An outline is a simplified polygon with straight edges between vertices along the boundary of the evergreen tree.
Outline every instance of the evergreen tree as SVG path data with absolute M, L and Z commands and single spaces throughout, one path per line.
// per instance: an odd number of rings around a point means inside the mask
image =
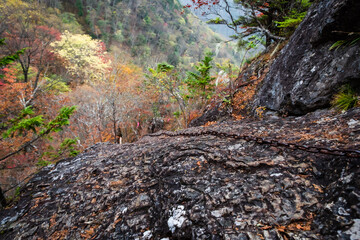
M 198 72 L 188 72 L 188 76 L 185 82 L 188 86 L 190 92 L 194 95 L 199 95 L 204 99 L 208 98 L 211 96 L 214 89 L 214 85 L 212 82 L 215 78 L 210 75 L 210 71 L 212 68 L 211 62 L 213 59 L 213 53 L 209 52 L 208 51 L 205 55 L 204 59 L 195 66 L 196 71 Z

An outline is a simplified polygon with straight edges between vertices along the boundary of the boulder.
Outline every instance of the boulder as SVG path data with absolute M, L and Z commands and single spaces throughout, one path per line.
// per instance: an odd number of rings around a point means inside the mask
M 359 16 L 360 6 L 360 1 L 356 0 L 324 0 L 314 5 L 298 28 L 290 39 L 288 43 L 279 56 L 272 65 L 257 94 L 255 104 L 257 106 L 264 106 L 269 109 L 283 112 L 295 115 L 301 115 L 319 109 L 329 107 L 333 94 L 339 91 L 339 87 L 345 84 L 349 84 L 359 92 L 360 88 L 360 41 L 353 45 L 345 45 L 335 50 L 330 50 L 330 48 L 337 40 L 347 40 L 349 33 L 354 33 L 359 34 L 360 30 L 360 20 Z
M 213 107 L 209 106 L 208 108 L 204 110 L 203 114 L 199 117 L 194 119 L 189 123 L 189 127 L 193 127 L 200 126 L 204 125 L 209 122 L 217 122 L 215 121 L 221 122 L 221 121 L 226 119 L 229 118 L 230 113 L 228 108 L 222 103 L 220 103 Z

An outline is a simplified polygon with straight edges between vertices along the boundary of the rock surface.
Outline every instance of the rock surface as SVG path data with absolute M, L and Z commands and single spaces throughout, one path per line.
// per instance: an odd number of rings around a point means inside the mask
M 16 205 L 0 212 L 0 239 L 240 239 L 244 240 L 301 239 L 357 239 L 360 223 L 359 158 L 336 156 L 291 149 L 221 136 L 198 134 L 205 128 L 198 127 L 185 130 L 177 136 L 148 136 L 133 144 L 116 145 L 103 143 L 94 146 L 75 158 L 62 160 L 54 166 L 49 166 L 39 173 L 22 189 L 20 199 Z M 289 142 L 337 148 L 360 149 L 360 108 L 340 115 L 320 111 L 301 117 L 291 117 L 284 119 L 271 119 L 253 122 L 247 121 L 231 122 L 211 126 L 207 128 L 218 132 L 244 134 Z
M 360 92 L 360 40 L 355 45 L 351 46 L 342 47 L 336 50 L 328 50 L 337 40 L 346 40 L 350 32 L 360 32 L 360 20 L 359 16 L 360 6 L 360 1 L 356 0 L 323 0 L 311 10 L 295 32 L 287 45 L 282 51 L 280 55 L 272 65 L 269 72 L 257 94 L 256 106 L 264 106 L 270 109 L 296 115 L 301 115 L 316 109 L 328 107 L 334 93 L 338 92 L 338 88 L 342 85 L 347 83 L 351 85 Z
M 220 121 L 224 119 L 229 118 L 229 114 L 230 115 L 227 108 L 222 106 L 221 102 L 220 104 L 211 108 L 205 110 L 201 116 L 192 120 L 189 124 L 189 127 L 195 127 L 204 125 L 209 122 Z

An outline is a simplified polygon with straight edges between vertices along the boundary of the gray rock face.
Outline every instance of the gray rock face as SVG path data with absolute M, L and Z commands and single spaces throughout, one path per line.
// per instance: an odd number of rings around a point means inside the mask
M 336 41 L 348 39 L 348 32 L 360 32 L 360 20 L 359 16 L 360 6 L 360 1 L 356 0 L 324 0 L 319 3 L 309 12 L 304 20 L 295 32 L 287 45 L 273 64 L 258 93 L 256 99 L 256 106 L 265 106 L 269 109 L 285 112 L 296 115 L 301 115 L 316 109 L 324 108 L 329 106 L 333 94 L 337 92 L 339 87 L 344 84 L 348 83 L 358 90 L 360 90 L 360 51 L 359 42 L 352 46 L 348 46 L 334 50 L 328 50 Z
M 356 239 L 359 231 L 360 207 L 359 159 L 306 152 L 218 135 L 201 135 L 202 128 L 192 128 L 183 131 L 178 136 L 147 136 L 137 143 L 120 145 L 106 144 L 97 144 L 75 158 L 64 160 L 41 171 L 22 189 L 19 202 L 10 208 L 0 212 L 0 239 L 242 239 L 246 240 L 323 239 Z M 358 109 L 341 115 L 329 115 L 325 112 L 318 112 L 303 117 L 251 122 L 228 122 L 206 128 L 213 131 L 231 134 L 238 133 L 290 142 L 328 147 L 359 149 L 360 113 Z

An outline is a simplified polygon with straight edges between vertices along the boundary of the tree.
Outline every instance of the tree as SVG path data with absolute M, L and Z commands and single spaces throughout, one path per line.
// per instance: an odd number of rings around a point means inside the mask
M 24 82 L 26 83 L 30 81 L 29 76 L 30 67 L 36 68 L 36 75 L 34 80 L 31 85 L 33 89 L 37 89 L 41 75 L 47 70 L 53 59 L 53 55 L 51 51 L 50 43 L 60 38 L 60 32 L 53 28 L 48 26 L 49 22 L 46 22 L 47 15 L 40 11 L 39 5 L 35 3 L 33 4 L 24 3 L 20 1 L 12 0 L 14 1 L 8 0 L 5 6 L 11 6 L 11 3 L 18 2 L 18 8 L 15 8 L 14 12 L 8 17 L 7 28 L 3 35 L 6 39 L 6 53 L 14 52 L 20 49 L 25 49 L 24 53 L 19 57 L 18 61 L 21 65 L 24 77 Z
M 54 49 L 54 52 L 60 56 L 66 61 L 67 69 L 71 75 L 75 78 L 75 81 L 79 83 L 90 82 L 97 82 L 101 81 L 104 77 L 106 72 L 108 72 L 110 68 L 110 61 L 107 56 L 105 49 L 105 45 L 101 41 L 92 39 L 89 35 L 81 34 L 73 34 L 67 31 L 65 31 L 61 36 L 61 40 L 53 42 L 51 45 Z
M 1 50 L 0 54 L 8 55 L 17 51 L 23 48 L 23 53 L 16 60 L 17 64 L 13 64 L 6 67 L 3 71 L 8 75 L 3 80 L 5 93 L 1 94 L 11 98 L 6 98 L 7 102 L 13 105 L 20 100 L 22 108 L 33 105 L 36 98 L 44 92 L 44 85 L 46 81 L 46 75 L 56 63 L 57 59 L 51 51 L 50 43 L 60 37 L 60 32 L 53 28 L 49 27 L 54 19 L 51 14 L 44 10 L 43 7 L 35 2 L 31 4 L 18 0 L 5 0 L 0 3 L 0 12 L 6 15 L 5 29 L 2 33 L 2 37 L 6 38 L 5 42 L 6 44 Z M 18 74 L 18 69 L 21 69 L 21 74 Z M 12 111 L 15 113 L 19 112 L 20 108 L 16 111 Z
M 196 68 L 197 72 L 188 72 L 188 76 L 185 82 L 188 85 L 190 93 L 194 95 L 200 95 L 203 100 L 203 101 L 210 97 L 212 95 L 214 88 L 214 84 L 212 83 L 215 78 L 211 76 L 210 71 L 212 68 L 211 62 L 213 59 L 213 55 L 211 52 L 207 52 L 204 57 L 204 59 L 199 62 L 198 65 L 195 65 L 195 70 Z
M 204 15 L 215 16 L 215 17 L 209 20 L 209 23 L 216 24 L 224 24 L 236 33 L 235 39 L 242 38 L 256 34 L 261 34 L 266 40 L 266 46 L 270 45 L 271 41 L 276 41 L 285 40 L 294 30 L 301 21 L 311 3 L 311 0 L 234 0 L 234 2 L 227 0 L 192 0 L 193 4 L 186 5 L 185 8 L 189 8 L 202 9 Z
M 143 116 L 146 108 L 146 103 L 148 100 L 144 95 L 140 88 L 142 73 L 140 68 L 134 65 L 127 63 L 122 63 L 117 59 L 112 60 L 112 70 L 104 78 L 100 83 L 83 84 L 69 93 L 68 97 L 72 103 L 77 105 L 78 109 L 74 118 L 74 124 L 71 125 L 72 134 L 77 137 L 84 147 L 100 142 L 109 141 L 116 143 L 120 143 L 120 137 L 122 137 L 124 143 L 132 141 L 142 134 L 141 128 Z
M 44 145 L 43 141 L 51 138 L 52 134 L 63 130 L 63 127 L 69 125 L 69 119 L 75 110 L 75 107 L 63 107 L 55 118 L 47 121 L 46 120 L 44 115 L 36 115 L 31 106 L 29 106 L 22 110 L 20 114 L 6 123 L 0 124 L 0 163 L 2 166 L 1 170 L 6 164 L 8 168 L 17 168 L 26 166 L 28 161 L 33 161 L 44 153 L 46 148 Z M 65 139 L 62 145 L 60 145 L 61 154 L 70 149 L 72 155 L 76 153 L 76 152 L 71 141 Z M 1 188 L 0 189 L 0 202 L 3 207 L 7 204 Z M 19 166 L 13 164 L 17 162 L 20 163 Z
M 24 49 L 21 50 L 18 50 L 16 53 L 0 58 L 0 69 L 1 69 L 5 66 L 19 59 L 21 53 L 22 55 L 24 51 Z M 5 207 L 7 203 L 6 199 L 3 194 L 2 188 L 0 186 L 0 205 L 4 207 Z M 4 75 L 2 74 L 0 74 L 0 89 L 2 89 L 5 84 L 1 81 L 3 79 Z M 5 44 L 5 39 L 0 39 L 0 46 L 6 45 Z M 2 125 L 0 120 L 0 128 L 1 130 L 3 123 Z M 1 118 L 1 114 L 0 116 Z
M 158 99 L 158 103 L 163 93 L 168 99 L 164 101 L 171 101 L 173 98 L 177 103 L 183 117 L 183 126 L 187 127 L 188 116 L 186 100 L 184 88 L 183 81 L 179 75 L 179 74 L 174 68 L 174 66 L 166 63 L 159 63 L 156 69 L 149 68 L 150 75 L 147 75 L 147 81 L 145 82 L 148 88 L 153 88 L 153 90 L 159 94 Z
M 0 2 L 0 36 L 13 24 L 9 23 L 12 22 L 11 16 L 15 15 L 13 14 L 19 11 L 17 10 L 19 9 L 23 9 L 23 8 L 28 6 L 28 5 L 20 0 L 4 0 Z
M 7 44 L 9 51 L 14 51 L 15 49 L 19 49 L 24 48 L 25 50 L 23 55 L 18 60 L 21 65 L 24 77 L 24 82 L 29 82 L 29 71 L 31 66 L 34 66 L 36 70 L 36 75 L 32 85 L 35 90 L 38 86 L 41 74 L 43 74 L 49 67 L 53 59 L 53 54 L 50 50 L 50 43 L 59 38 L 60 34 L 56 29 L 45 26 L 37 26 L 30 28 L 27 26 L 22 26 L 21 29 L 13 30 L 9 31 L 5 36 L 7 39 Z
M 26 49 L 21 49 L 23 50 L 19 50 L 12 54 L 7 56 L 0 58 L 0 69 L 19 59 L 21 54 L 23 54 L 25 50 Z M 6 45 L 5 44 L 5 39 L 0 39 L 0 46 Z M 1 79 L 5 76 L 2 74 L 0 74 L 0 79 Z M 2 85 L 1 81 L 0 83 L 0 87 Z
M 149 69 L 150 74 L 145 75 L 147 78 L 145 82 L 146 90 L 153 96 L 154 109 L 158 111 L 161 117 L 169 117 L 168 111 L 172 109 L 172 114 L 176 117 L 179 122 L 179 127 L 187 127 L 192 114 L 191 111 L 195 112 L 203 108 L 214 92 L 214 82 L 215 78 L 211 76 L 211 74 L 213 55 L 211 52 L 207 52 L 202 60 L 194 66 L 196 71 L 190 72 L 192 71 L 187 72 L 187 76 L 182 76 L 181 72 L 172 65 L 165 63 L 158 64 L 156 69 L 150 68 Z M 160 107 L 164 107 L 164 111 L 159 111 Z M 182 117 L 182 123 L 180 117 Z
M 31 93 L 29 83 L 17 82 L 17 70 L 14 66 L 17 64 L 13 63 L 8 65 L 2 69 L 2 78 L 0 81 L 0 122 L 3 122 L 18 114 L 21 110 L 21 109 L 26 107 L 27 101 L 26 99 L 31 99 Z
M 0 162 L 1 162 L 14 155 L 19 153 L 39 140 L 47 136 L 51 133 L 56 132 L 63 130 L 63 127 L 70 124 L 69 119 L 76 109 L 76 106 L 69 107 L 65 107 L 61 108 L 58 115 L 52 120 L 46 123 L 43 115 L 38 115 L 34 117 L 30 116 L 34 114 L 34 112 L 31 106 L 29 106 L 22 110 L 20 114 L 17 118 L 11 119 L 8 124 L 3 124 L 2 129 L 7 129 L 2 134 L 2 141 L 10 137 L 32 135 L 32 138 L 24 143 L 14 151 L 10 151 L 10 152 L 0 157 Z
M 140 68 L 132 64 L 120 63 L 115 61 L 112 67 L 112 71 L 107 78 L 107 84 L 103 84 L 103 93 L 106 99 L 107 106 L 106 115 L 110 122 L 111 122 L 113 138 L 115 143 L 120 143 L 122 138 L 123 140 L 130 141 L 129 131 L 130 129 L 136 138 L 141 135 L 141 115 L 144 115 L 147 104 L 146 105 L 147 100 L 143 92 L 140 87 L 142 76 L 142 72 Z M 133 126 L 136 121 L 135 127 Z

